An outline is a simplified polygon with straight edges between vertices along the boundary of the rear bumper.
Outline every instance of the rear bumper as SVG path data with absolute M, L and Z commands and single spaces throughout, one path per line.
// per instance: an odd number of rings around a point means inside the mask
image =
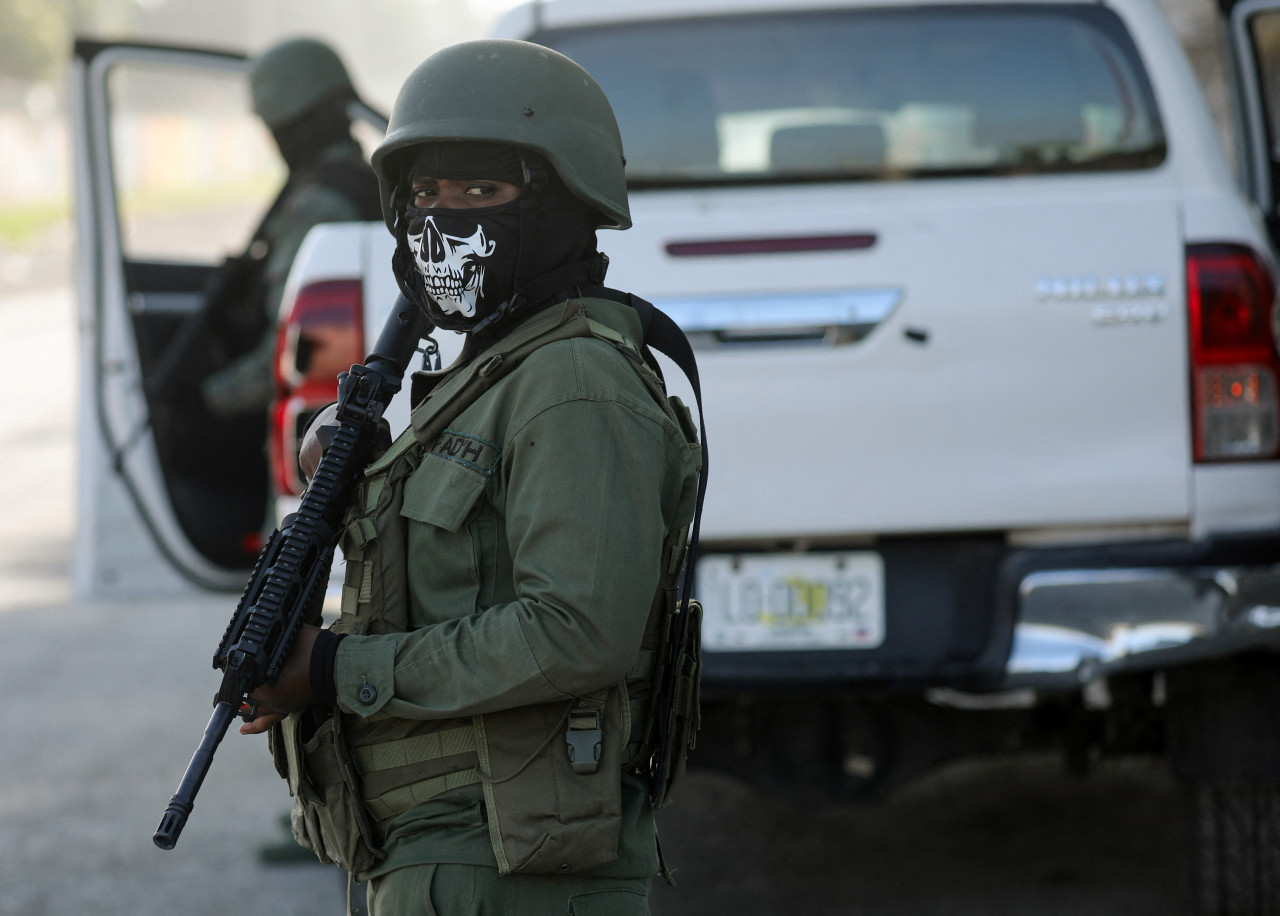
M 1152 670 L 1259 649 L 1280 649 L 1280 565 L 1267 555 L 1277 550 L 1275 537 L 1233 543 L 1231 552 L 1208 544 L 1199 563 L 1184 544 L 1145 548 L 1142 564 L 1094 566 L 1067 563 L 1056 568 L 1044 568 L 1044 557 L 1034 558 L 1036 568 L 1026 572 L 1013 568 L 1017 610 L 1012 647 L 1004 672 L 1008 687 L 1072 687 L 1122 671 Z M 1243 555 L 1256 562 L 1229 561 L 1223 552 Z
M 859 650 L 744 652 L 704 652 L 704 685 L 709 693 L 834 686 L 894 691 L 947 687 L 980 691 L 1026 688 L 1067 691 L 1112 673 L 1160 669 L 1257 649 L 1280 651 L 1280 530 L 1243 537 L 1076 546 L 1065 548 L 1009 548 L 1001 539 L 981 536 L 887 540 L 875 546 L 885 565 L 887 638 L 879 648 Z

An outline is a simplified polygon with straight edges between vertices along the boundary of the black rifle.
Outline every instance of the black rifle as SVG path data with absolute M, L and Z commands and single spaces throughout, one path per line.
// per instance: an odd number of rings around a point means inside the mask
M 193 806 L 194 799 L 210 767 L 216 749 L 235 715 L 254 709 L 249 693 L 277 679 L 297 634 L 326 588 L 337 536 L 351 491 L 371 458 L 379 422 L 392 397 L 400 390 L 402 379 L 420 340 L 431 328 L 420 310 L 400 296 L 367 360 L 339 376 L 338 424 L 296 512 L 285 518 L 263 548 L 212 662 L 224 674 L 211 719 L 152 840 L 162 849 L 173 849 Z

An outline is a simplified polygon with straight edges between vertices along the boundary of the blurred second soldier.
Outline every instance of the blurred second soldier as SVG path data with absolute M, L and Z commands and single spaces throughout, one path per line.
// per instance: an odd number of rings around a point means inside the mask
M 255 60 L 249 76 L 254 110 L 272 133 L 290 174 L 244 253 L 228 260 L 207 291 L 208 326 L 234 358 L 202 379 L 200 389 L 203 402 L 214 415 L 225 418 L 265 411 L 272 395 L 271 363 L 275 342 L 275 324 L 289 268 L 306 234 L 319 223 L 381 219 L 377 181 L 352 135 L 347 106 L 358 97 L 345 66 L 332 48 L 315 39 L 295 38 L 274 45 Z

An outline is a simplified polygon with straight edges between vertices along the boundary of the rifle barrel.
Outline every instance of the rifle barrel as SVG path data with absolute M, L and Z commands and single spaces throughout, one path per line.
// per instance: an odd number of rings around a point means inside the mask
M 238 709 L 230 702 L 222 701 L 217 704 L 207 725 L 202 739 L 189 764 L 177 791 L 171 800 L 152 841 L 161 849 L 170 850 L 175 846 L 194 804 L 194 798 L 210 768 L 216 748 L 224 736 Z

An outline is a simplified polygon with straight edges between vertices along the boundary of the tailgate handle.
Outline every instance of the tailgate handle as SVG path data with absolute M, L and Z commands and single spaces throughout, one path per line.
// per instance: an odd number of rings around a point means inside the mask
M 845 345 L 861 340 L 892 314 L 903 298 L 902 290 L 893 286 L 828 292 L 771 294 L 736 297 L 716 297 L 654 300 L 655 304 L 675 320 L 695 344 L 703 347 L 730 344 L 758 344 L 763 343 Z

